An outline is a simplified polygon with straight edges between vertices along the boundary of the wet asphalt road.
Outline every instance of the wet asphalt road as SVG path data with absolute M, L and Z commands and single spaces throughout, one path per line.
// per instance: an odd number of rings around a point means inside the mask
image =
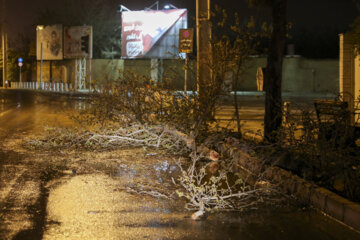
M 20 143 L 22 138 L 43 129 L 44 126 L 50 122 L 57 124 L 66 124 L 66 119 L 58 118 L 57 113 L 67 105 L 56 100 L 62 97 L 57 96 L 51 97 L 45 97 L 26 91 L 22 91 L 0 90 L 0 239 L 42 239 L 43 232 L 45 224 L 46 208 L 46 203 L 48 195 L 48 190 L 44 187 L 48 180 L 46 174 L 46 164 L 42 162 L 38 162 L 28 155 L 8 149 L 7 145 L 14 141 Z
M 123 155 L 122 159 L 116 159 L 114 165 L 120 166 L 116 175 L 93 174 L 58 176 L 56 187 L 49 187 L 53 176 L 49 173 L 46 162 L 39 161 L 37 157 L 18 151 L 10 150 L 9 144 L 20 144 L 24 137 L 42 130 L 45 125 L 66 125 L 71 123 L 67 117 L 66 112 L 75 110 L 80 105 L 77 99 L 60 96 L 42 96 L 26 91 L 0 90 L 0 232 L 0 239 L 115 239 L 281 239 L 360 239 L 360 235 L 312 210 L 290 207 L 270 208 L 244 213 L 232 213 L 212 214 L 205 222 L 193 222 L 188 218 L 189 214 L 180 205 L 154 199 L 135 196 L 119 191 L 131 176 L 144 177 L 158 162 L 154 162 L 150 159 L 144 159 L 141 167 L 134 165 L 133 158 L 138 155 L 131 152 Z M 246 111 L 252 111 L 253 115 L 247 117 L 260 121 L 262 110 L 262 99 L 249 100 L 245 97 L 244 102 Z M 160 181 L 157 174 L 149 174 L 149 181 Z M 163 164 L 163 159 L 152 159 Z

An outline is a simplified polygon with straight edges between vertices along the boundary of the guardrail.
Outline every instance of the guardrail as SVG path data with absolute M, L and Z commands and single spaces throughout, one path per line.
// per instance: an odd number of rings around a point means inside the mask
M 37 82 L 12 82 L 11 84 L 11 88 L 14 89 L 30 89 L 47 91 L 58 92 L 68 92 L 73 91 L 75 90 L 73 86 L 71 84 L 65 83 L 59 83 L 41 82 L 43 83 Z

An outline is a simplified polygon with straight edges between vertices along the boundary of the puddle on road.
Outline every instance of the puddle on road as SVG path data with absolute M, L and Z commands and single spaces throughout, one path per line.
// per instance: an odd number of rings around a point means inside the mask
M 216 213 L 209 215 L 206 221 L 194 222 L 189 217 L 189 212 L 184 211 L 180 205 L 172 209 L 173 202 L 130 194 L 123 191 L 115 191 L 122 184 L 119 179 L 100 174 L 98 175 L 86 175 L 76 176 L 68 180 L 62 185 L 52 190 L 49 197 L 48 208 L 48 222 L 56 222 L 60 224 L 47 224 L 43 240 L 62 239 L 182 239 L 274 239 L 278 240 L 285 239 L 293 239 L 297 240 L 304 239 L 358 239 L 359 235 L 309 209 L 303 210 L 296 208 L 265 208 L 255 211 L 231 213 Z
M 345 239 L 359 239 L 360 235 L 333 221 L 309 209 L 304 210 L 294 207 L 284 207 L 278 208 L 265 206 L 261 209 L 247 212 L 223 213 L 214 213 L 209 215 L 206 221 L 195 222 L 190 219 L 191 212 L 184 211 L 184 201 L 162 199 L 126 192 L 127 187 L 138 187 L 146 183 L 150 186 L 161 186 L 171 192 L 170 177 L 178 173 L 178 168 L 163 156 L 144 156 L 138 151 L 132 154 L 129 150 L 118 162 L 114 161 L 113 169 L 107 174 L 89 174 L 69 176 L 62 179 L 63 183 L 51 189 L 47 209 L 48 214 L 46 229 L 43 240 L 62 239 L 154 239 L 274 239 L 278 240 L 293 239 L 297 240 L 306 239 Z
M 82 175 L 73 177 L 58 187 L 51 190 L 48 203 L 48 220 L 59 222 L 62 224 L 56 226 L 52 225 L 48 226 L 43 239 L 142 239 L 145 234 L 154 237 L 153 233 L 149 233 L 145 230 L 138 229 L 134 232 L 128 229 L 128 225 L 140 224 L 145 225 L 154 219 L 162 218 L 165 220 L 168 215 L 175 216 L 179 213 L 171 213 L 166 209 L 164 201 L 159 201 L 155 199 L 130 194 L 125 191 L 118 191 L 123 183 L 119 182 L 119 178 L 114 178 L 104 175 Z M 159 231 L 164 231 L 159 227 Z M 163 235 L 159 233 L 158 236 Z
M 177 176 L 180 172 L 178 167 L 174 164 L 170 164 L 169 161 L 165 160 L 158 163 L 155 163 L 148 165 L 146 171 L 136 170 L 138 167 L 138 165 L 130 164 L 131 165 L 121 164 L 120 163 L 119 167 L 116 171 L 115 177 L 126 177 L 129 181 L 135 179 L 136 177 L 141 178 L 145 178 L 149 182 L 156 182 L 160 184 L 166 182 L 167 179 L 170 184 L 171 177 Z

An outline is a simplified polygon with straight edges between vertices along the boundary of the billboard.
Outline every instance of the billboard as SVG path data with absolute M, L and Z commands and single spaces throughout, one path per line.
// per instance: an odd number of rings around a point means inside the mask
M 36 30 L 36 52 L 37 60 L 41 60 L 41 54 L 43 60 L 62 60 L 63 58 L 63 43 L 62 38 L 63 40 L 62 31 L 63 29 L 61 24 L 56 24 L 58 25 L 42 26 L 37 26 Z
M 122 58 L 173 58 L 178 55 L 179 37 L 179 29 L 187 27 L 187 9 L 169 9 L 171 10 L 147 11 L 132 11 L 122 12 Z
M 64 58 L 92 58 L 92 41 L 93 37 L 92 35 L 93 31 L 92 30 L 92 26 L 73 26 L 69 27 L 64 27 Z

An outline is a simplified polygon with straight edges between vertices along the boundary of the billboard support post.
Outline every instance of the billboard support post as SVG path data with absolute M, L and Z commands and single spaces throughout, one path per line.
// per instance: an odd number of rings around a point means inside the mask
M 151 66 L 150 68 L 150 72 L 152 80 L 153 80 L 157 83 L 161 82 L 162 81 L 163 73 L 163 60 L 161 59 L 156 58 L 152 58 L 150 62 Z
M 158 81 L 158 59 L 154 58 L 150 60 L 150 75 L 152 80 L 157 83 Z
M 85 89 L 86 81 L 86 58 L 77 58 L 75 61 L 75 88 L 79 90 L 81 90 Z

